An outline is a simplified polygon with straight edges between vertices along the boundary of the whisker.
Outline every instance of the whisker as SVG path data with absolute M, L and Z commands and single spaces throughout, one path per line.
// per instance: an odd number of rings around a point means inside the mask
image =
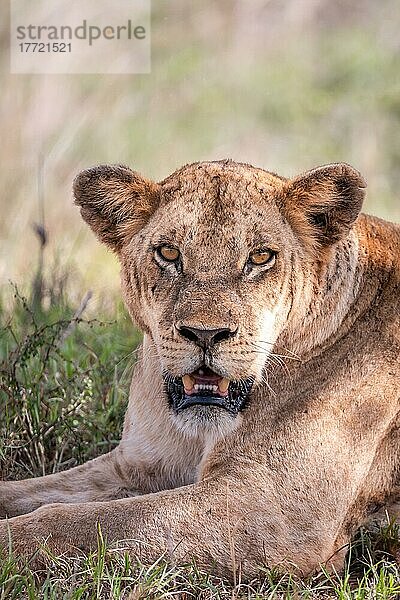
M 272 395 L 276 396 L 276 393 L 271 386 L 268 379 L 268 372 L 269 371 L 265 370 L 261 378 L 262 383 L 264 383 L 269 391 L 270 391 Z
M 287 376 L 291 379 L 292 377 L 290 372 L 287 366 L 284 362 L 283 360 L 279 359 L 279 357 L 273 354 L 272 354 L 268 357 L 267 358 L 267 363 L 270 359 L 274 359 L 275 360 L 275 364 L 278 364 L 278 366 L 282 367 Z
M 289 349 L 285 347 L 283 347 L 283 350 L 299 360 L 301 360 L 299 356 L 295 353 Z M 271 346 L 272 346 L 276 343 L 275 342 L 273 343 L 269 341 L 263 340 L 256 340 L 256 343 L 260 343 L 267 344 Z
M 293 352 L 291 357 L 290 355 L 279 354 L 272 352 L 271 351 L 271 356 L 272 354 L 275 356 L 279 357 L 283 359 L 285 358 L 289 360 L 300 360 L 300 359 L 296 354 L 295 356 Z M 258 350 L 268 353 L 269 353 L 269 350 L 261 347 L 263 346 L 258 346 L 257 344 L 253 342 L 251 345 L 255 348 L 258 348 Z

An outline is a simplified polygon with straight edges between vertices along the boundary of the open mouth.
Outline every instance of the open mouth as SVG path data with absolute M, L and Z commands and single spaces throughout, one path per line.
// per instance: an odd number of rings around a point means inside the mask
M 254 382 L 253 378 L 238 380 L 231 380 L 218 374 L 205 366 L 203 366 L 195 371 L 182 377 L 173 377 L 168 372 L 164 373 L 164 380 L 168 397 L 175 411 L 179 412 L 190 407 L 197 406 L 213 406 L 222 408 L 235 415 L 242 409 L 243 409 Z

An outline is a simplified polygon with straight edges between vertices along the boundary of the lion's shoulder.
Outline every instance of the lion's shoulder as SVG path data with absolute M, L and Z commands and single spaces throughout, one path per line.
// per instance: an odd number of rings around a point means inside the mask
M 372 264 L 376 267 L 386 272 L 390 271 L 398 274 L 400 280 L 400 225 L 390 222 L 378 217 L 363 213 L 360 216 L 357 226 L 362 252 L 368 256 Z

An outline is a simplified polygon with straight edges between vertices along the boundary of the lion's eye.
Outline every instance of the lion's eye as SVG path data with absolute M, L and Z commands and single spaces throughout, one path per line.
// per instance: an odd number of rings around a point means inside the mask
M 268 265 L 272 265 L 275 261 L 276 254 L 272 250 L 266 249 L 256 250 L 249 254 L 249 262 L 253 265 L 259 266 Z
M 180 254 L 179 250 L 173 247 L 164 245 L 158 248 L 157 251 L 162 258 L 166 261 L 171 262 L 175 262 L 179 259 L 180 255 Z

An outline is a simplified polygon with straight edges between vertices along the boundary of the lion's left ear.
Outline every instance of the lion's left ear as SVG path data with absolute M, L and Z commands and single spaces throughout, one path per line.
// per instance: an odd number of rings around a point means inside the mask
M 342 163 L 337 163 L 319 167 L 295 178 L 285 182 L 282 201 L 283 212 L 300 238 L 315 250 L 326 248 L 337 242 L 346 235 L 356 220 L 361 209 L 365 194 L 366 184 L 360 173 L 349 165 Z

